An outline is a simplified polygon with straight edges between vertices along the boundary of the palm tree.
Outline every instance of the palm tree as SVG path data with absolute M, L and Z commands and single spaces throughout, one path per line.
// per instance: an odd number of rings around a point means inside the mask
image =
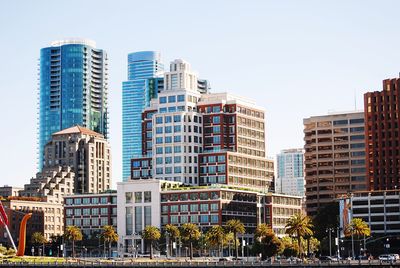
M 39 245 L 42 245 L 42 253 L 44 256 L 44 245 L 47 241 L 44 236 L 41 232 L 34 232 L 31 237 L 31 242 L 39 247 Z
M 193 257 L 193 242 L 199 240 L 201 235 L 198 226 L 192 223 L 186 223 L 182 225 L 181 228 L 180 232 L 183 240 L 188 241 L 190 244 L 190 258 L 192 261 Z
M 108 243 L 109 247 L 109 256 L 111 256 L 111 246 L 113 242 L 117 242 L 118 240 L 118 235 L 112 225 L 106 225 L 102 227 L 101 238 L 103 239 L 104 243 Z M 104 246 L 104 250 L 105 252 L 105 248 Z
M 295 214 L 288 220 L 285 227 L 286 229 L 286 233 L 290 236 L 295 236 L 298 242 L 299 254 L 299 256 L 302 256 L 302 248 L 301 241 L 302 237 L 304 237 L 308 235 L 313 235 L 311 219 L 307 216 L 302 214 Z
M 240 220 L 236 219 L 232 219 L 228 221 L 227 220 L 226 227 L 227 232 L 232 232 L 234 235 L 235 256 L 236 259 L 238 259 L 238 252 L 237 239 L 237 235 L 240 234 L 244 234 L 245 232 L 245 228 L 243 224 Z
M 369 236 L 371 231 L 367 223 L 360 218 L 353 218 L 349 224 L 345 227 L 345 236 L 347 236 L 347 237 L 351 236 L 352 240 L 352 254 L 354 258 L 354 241 L 353 236 L 356 235 L 358 240 L 359 238 L 363 236 Z
M 223 242 L 225 238 L 225 234 L 226 235 L 224 230 L 221 226 L 217 225 L 218 226 L 214 226 L 207 231 L 206 236 L 206 240 L 208 244 L 212 246 L 217 247 L 220 255 L 222 257 L 221 253 L 222 253 Z
M 75 257 L 75 241 L 81 241 L 82 239 L 82 233 L 79 227 L 75 226 L 68 226 L 66 229 L 65 233 L 64 235 L 66 239 L 72 241 L 72 256 Z
M 166 235 L 167 233 L 169 240 L 170 238 L 170 255 L 172 255 L 173 249 L 172 244 L 173 246 L 173 242 L 176 242 L 176 239 L 180 237 L 180 232 L 178 227 L 176 226 L 171 224 L 167 224 L 165 227 Z M 167 242 L 168 244 L 168 241 Z
M 161 232 L 160 231 L 157 227 L 153 226 L 146 226 L 144 230 L 142 231 L 142 235 L 141 235 L 144 240 L 150 241 L 150 259 L 153 259 L 153 242 L 159 240 L 161 236 Z

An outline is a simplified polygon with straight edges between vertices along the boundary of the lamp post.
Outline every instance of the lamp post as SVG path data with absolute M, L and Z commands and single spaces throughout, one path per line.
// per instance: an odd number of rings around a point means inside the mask
M 329 235 L 329 256 L 332 256 L 332 250 L 331 239 L 331 235 L 334 230 L 334 228 L 327 228 L 326 232 L 327 231 Z

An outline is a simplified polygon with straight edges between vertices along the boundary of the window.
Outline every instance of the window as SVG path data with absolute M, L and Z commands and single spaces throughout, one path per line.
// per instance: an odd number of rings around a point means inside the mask
M 209 222 L 209 218 L 208 215 L 200 215 L 200 222 L 203 223 L 208 223 Z
M 176 96 L 168 96 L 168 101 L 169 103 L 173 103 L 176 102 Z
M 211 204 L 210 205 L 210 210 L 213 211 L 218 211 L 218 204 L 217 203 L 213 203 Z
M 364 123 L 364 119 L 362 118 L 358 118 L 360 119 L 350 119 L 350 124 L 359 124 Z
M 126 192 L 125 195 L 126 203 L 132 203 L 132 195 L 133 197 L 132 192 Z
M 82 201 L 83 204 L 89 204 L 90 202 L 90 198 L 83 198 Z
M 181 115 L 174 115 L 174 122 L 181 122 Z
M 101 197 L 100 202 L 102 204 L 107 204 L 108 202 L 108 198 L 106 197 Z
M 220 144 L 221 143 L 220 140 L 220 136 L 213 136 L 213 143 L 216 144 Z
M 190 193 L 190 200 L 198 200 L 198 194 L 196 193 Z
M 83 215 L 88 216 L 86 215 L 90 215 L 90 208 L 84 208 L 83 211 Z
M 142 203 L 142 192 L 135 192 L 135 203 Z
M 171 164 L 172 162 L 172 157 L 165 157 L 165 164 Z
M 165 143 L 171 143 L 172 141 L 172 136 L 169 136 L 165 137 Z
M 191 215 L 190 218 L 191 223 L 198 223 L 198 215 Z
M 69 216 L 73 215 L 73 210 L 71 209 L 66 209 L 66 215 Z
M 162 213 L 168 213 L 168 210 L 169 206 L 165 205 L 163 205 L 162 208 Z
M 156 133 L 158 134 L 162 134 L 163 132 L 163 128 L 161 127 L 156 127 Z
M 200 211 L 205 212 L 207 212 L 209 210 L 208 205 L 209 204 L 200 204 Z
M 170 216 L 171 224 L 177 224 L 178 222 L 178 216 L 174 215 L 172 215 Z
M 181 132 L 181 126 L 179 125 L 175 126 L 174 127 L 174 132 Z
M 78 204 L 77 205 L 81 204 L 81 198 L 75 198 L 74 200 L 74 204 Z
M 181 142 L 181 136 L 174 136 L 174 142 Z
M 191 204 L 190 207 L 190 211 L 193 212 L 198 212 L 198 204 Z
M 175 213 L 178 212 L 178 205 L 171 205 L 170 207 L 170 211 L 171 213 Z
M 213 123 L 215 124 L 219 124 L 220 122 L 220 116 L 214 116 L 213 119 Z
M 167 102 L 167 98 L 165 97 L 160 97 L 159 99 L 161 104 L 163 104 Z
M 225 162 L 225 155 L 219 155 L 218 158 L 218 162 Z
M 177 97 L 177 101 L 180 102 L 184 102 L 185 98 L 185 96 L 183 95 L 178 95 Z
M 168 112 L 176 112 L 176 107 L 168 107 Z
M 172 121 L 172 117 L 170 116 L 165 116 L 165 123 L 171 123 Z
M 81 209 L 74 209 L 74 215 L 77 216 L 81 216 Z
M 172 167 L 165 167 L 165 174 L 172 174 Z
M 156 137 L 156 144 L 162 144 L 163 140 L 162 137 Z
M 166 126 L 165 129 L 165 133 L 172 133 L 172 127 L 170 126 Z
M 220 126 L 213 126 L 213 133 L 216 134 L 220 134 Z
M 163 158 L 161 157 L 157 157 L 156 160 L 156 164 L 163 164 Z
M 107 215 L 108 213 L 108 208 L 101 208 L 100 210 L 100 214 L 103 215 Z
M 143 230 L 142 221 L 142 208 L 141 206 L 137 206 L 136 208 L 135 206 L 135 232 L 138 233 L 142 231 Z
M 184 215 L 180 216 L 181 223 L 188 223 L 188 216 L 187 215 Z
M 151 191 L 144 191 L 144 202 L 146 203 L 150 203 L 151 201 Z
M 156 117 L 156 124 L 162 124 L 163 122 L 163 118 L 161 117 Z
M 189 206 L 187 205 L 181 205 L 181 212 L 188 212 L 189 210 Z
M 159 111 L 161 113 L 166 113 L 167 112 L 167 108 L 163 107 L 165 108 L 160 108 Z
M 157 169 L 156 167 L 156 174 L 163 174 L 163 168 L 162 167 L 158 167 Z
M 181 146 L 174 146 L 174 153 L 180 153 L 181 151 Z
M 172 153 L 172 147 L 171 146 L 167 146 L 166 148 L 165 146 L 165 154 L 169 154 Z
M 162 154 L 163 152 L 163 147 L 156 147 L 156 154 Z
M 99 215 L 99 209 L 97 208 L 92 208 L 92 215 L 95 216 Z
M 68 198 L 67 200 L 66 198 L 66 204 L 69 205 L 73 204 L 73 199 L 72 198 Z
M 211 163 L 215 163 L 216 161 L 216 156 L 209 156 L 208 158 L 208 162 Z
M 204 193 L 200 193 L 200 200 L 208 200 L 209 198 L 208 192 Z
M 175 156 L 174 159 L 174 163 L 181 163 L 181 156 Z
M 179 166 L 175 166 L 174 169 L 174 173 L 181 173 L 182 172 L 182 168 Z
M 214 214 L 210 215 L 211 219 L 210 222 L 213 223 L 218 223 L 219 222 L 219 218 L 218 215 L 212 215 Z

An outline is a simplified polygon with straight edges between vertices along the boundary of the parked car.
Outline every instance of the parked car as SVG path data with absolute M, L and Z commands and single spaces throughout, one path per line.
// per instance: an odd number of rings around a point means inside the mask
M 232 261 L 232 258 L 230 257 L 221 257 L 223 258 L 219 258 L 220 263 L 221 262 L 225 262 Z
M 287 261 L 291 263 L 298 263 L 302 262 L 302 259 L 301 259 L 297 257 L 292 257 L 294 256 L 287 258 Z
M 399 254 L 388 254 L 392 256 L 393 256 L 396 261 L 400 260 L 400 258 Z
M 334 256 L 320 256 L 319 259 L 321 261 L 326 261 L 324 262 L 329 261 L 338 261 L 338 258 Z
M 383 254 L 379 256 L 379 260 L 382 261 L 389 262 L 396 261 L 395 256 L 388 254 Z

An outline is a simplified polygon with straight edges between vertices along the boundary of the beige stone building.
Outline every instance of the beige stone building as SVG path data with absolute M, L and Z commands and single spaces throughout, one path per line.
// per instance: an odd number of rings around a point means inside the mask
M 309 215 L 315 215 L 318 208 L 335 200 L 338 194 L 343 194 L 354 191 L 365 190 L 367 185 L 366 176 L 364 120 L 364 112 L 347 112 L 349 113 L 332 114 L 321 116 L 315 116 L 304 119 L 305 163 L 306 197 L 306 210 Z
M 71 167 L 67 166 L 64 167 L 58 166 L 54 167 L 43 168 L 42 172 L 37 173 L 35 178 L 31 178 L 30 183 L 25 185 L 23 190 L 20 192 L 20 196 L 31 197 L 40 197 L 45 198 L 46 202 L 63 204 L 63 196 L 72 194 L 74 189 L 74 181 L 75 175 L 72 171 Z
M 107 140 L 100 134 L 88 129 L 79 126 L 76 126 L 57 132 L 52 135 L 52 140 L 45 146 L 44 155 L 44 167 L 65 166 L 69 166 L 75 174 L 74 183 L 74 193 L 99 193 L 110 189 L 111 181 L 111 151 Z
M 0 196 L 4 197 L 15 196 L 19 196 L 19 192 L 24 189 L 23 187 L 19 187 L 13 186 L 5 185 L 2 187 L 0 187 Z

